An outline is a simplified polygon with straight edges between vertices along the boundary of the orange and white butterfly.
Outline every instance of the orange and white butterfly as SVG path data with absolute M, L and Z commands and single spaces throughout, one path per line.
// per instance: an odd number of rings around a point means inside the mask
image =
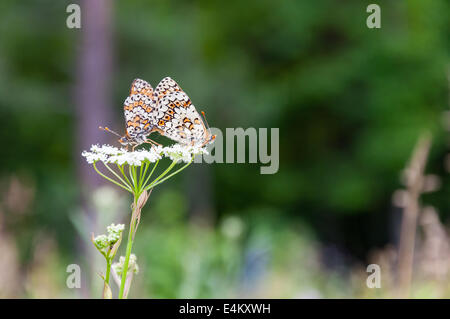
M 155 90 L 146 81 L 139 79 L 135 79 L 131 85 L 130 94 L 124 102 L 124 112 L 126 124 L 126 134 L 118 140 L 123 145 L 133 145 L 133 148 L 143 143 L 158 144 L 147 137 L 152 133 L 157 132 L 182 144 L 202 147 L 210 143 L 215 139 L 215 135 L 211 134 L 209 128 L 206 127 L 187 94 L 183 91 L 177 83 L 168 76 L 160 81 Z M 121 136 L 107 128 L 103 128 L 119 136 Z

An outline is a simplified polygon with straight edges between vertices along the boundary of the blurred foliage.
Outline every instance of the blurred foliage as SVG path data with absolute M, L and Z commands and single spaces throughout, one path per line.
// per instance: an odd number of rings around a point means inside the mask
M 212 176 L 213 226 L 198 225 L 188 218 L 193 199 L 186 194 L 191 180 L 182 176 L 154 191 L 140 227 L 135 249 L 143 271 L 134 296 L 167 297 L 220 297 L 253 295 L 271 297 L 337 297 L 353 293 L 345 279 L 356 260 L 365 260 L 370 250 L 395 240 L 396 214 L 391 205 L 391 194 L 400 187 L 399 175 L 409 158 L 419 134 L 426 129 L 433 133 L 433 144 L 427 171 L 439 175 L 443 186 L 439 191 L 425 197 L 427 203 L 437 208 L 443 220 L 448 219 L 450 182 L 442 167 L 447 148 L 441 113 L 448 108 L 447 72 L 449 64 L 450 36 L 449 2 L 444 0 L 378 1 L 382 9 L 382 29 L 373 30 L 366 28 L 366 7 L 371 1 L 247 1 L 140 1 L 114 1 L 113 22 L 115 71 L 112 92 L 115 101 L 110 110 L 122 124 L 122 103 L 134 78 L 140 77 L 155 85 L 165 76 L 173 77 L 189 95 L 198 109 L 206 111 L 210 125 L 223 130 L 227 127 L 280 127 L 280 169 L 276 175 L 259 175 L 259 164 L 213 164 L 204 169 Z M 83 160 L 74 145 L 76 139 L 74 89 L 79 37 L 83 31 L 66 29 L 66 6 L 74 1 L 23 1 L 3 0 L 0 4 L 0 133 L 6 145 L 0 159 L 0 176 L 3 194 L 0 200 L 0 224 L 18 246 L 21 269 L 32 263 L 39 233 L 54 239 L 62 263 L 76 261 L 77 240 L 73 217 L 80 209 L 79 198 L 83 187 L 77 180 L 76 163 Z M 9 180 L 17 176 L 36 192 L 25 213 L 19 216 L 15 209 L 6 209 Z M 336 272 L 322 269 L 330 264 Z

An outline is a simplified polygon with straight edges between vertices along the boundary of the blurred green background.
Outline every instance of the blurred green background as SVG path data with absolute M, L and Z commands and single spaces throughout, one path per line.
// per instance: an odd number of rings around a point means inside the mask
M 136 298 L 196 298 L 263 297 L 270 298 L 391 297 L 394 284 L 402 209 L 391 202 L 395 191 L 404 187 L 400 178 L 423 131 L 431 132 L 432 141 L 425 171 L 438 181 L 434 191 L 421 196 L 422 207 L 428 207 L 436 227 L 443 231 L 437 247 L 431 246 L 426 226 L 419 221 L 411 296 L 449 298 L 447 273 L 450 268 L 450 251 L 446 225 L 450 214 L 450 182 L 445 162 L 448 151 L 449 103 L 450 2 L 443 0 L 377 1 L 381 8 L 381 29 L 368 29 L 366 6 L 374 1 L 150 1 L 23 1 L 3 0 L 0 4 L 0 131 L 4 144 L 0 164 L 0 297 L 49 298 L 101 297 L 102 260 L 89 241 L 90 232 L 103 233 L 110 222 L 128 224 L 130 196 L 99 179 L 80 153 L 95 143 L 117 144 L 115 137 L 98 130 L 98 125 L 106 125 L 122 133 L 124 129 L 122 107 L 133 78 L 140 77 L 155 85 L 166 75 L 177 81 L 200 111 L 205 109 L 210 126 L 220 128 L 280 128 L 280 167 L 275 175 L 260 175 L 260 164 L 196 164 L 154 190 L 144 210 L 134 249 L 141 269 L 129 296 Z M 374 262 L 382 265 L 382 289 L 366 288 L 366 265 Z M 66 288 L 66 265 L 79 264 L 82 270 L 82 289 Z M 82 10 L 80 30 L 66 28 L 67 5 L 78 2 Z

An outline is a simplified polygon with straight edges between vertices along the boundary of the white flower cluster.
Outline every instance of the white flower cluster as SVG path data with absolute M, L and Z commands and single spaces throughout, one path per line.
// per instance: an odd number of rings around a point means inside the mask
M 117 242 L 120 238 L 125 226 L 124 224 L 120 224 L 114 225 L 116 224 L 112 224 L 108 226 L 107 225 L 108 239 L 109 241 L 113 243 Z
M 137 262 L 137 256 L 136 258 L 135 254 L 130 254 L 130 256 L 128 266 L 128 271 L 131 270 L 136 274 L 139 272 L 139 268 Z M 123 272 L 123 268 L 125 261 L 125 257 L 120 255 L 119 262 L 114 263 L 112 266 L 118 275 L 121 276 Z
M 82 152 L 82 156 L 86 157 L 87 162 L 91 164 L 100 161 L 106 164 L 110 163 L 114 163 L 120 165 L 127 164 L 132 165 L 139 166 L 145 161 L 155 162 L 161 158 L 160 151 L 161 153 L 161 147 L 156 148 L 156 147 L 150 149 L 149 151 L 145 150 L 138 150 L 133 152 L 129 152 L 125 149 L 121 149 L 108 145 L 92 145 L 90 151 L 86 151 Z
M 168 147 L 164 147 L 162 150 L 162 154 L 163 154 L 167 157 L 169 157 L 172 161 L 176 160 L 179 161 L 177 162 L 182 161 L 187 163 L 191 161 L 193 155 L 204 154 L 208 154 L 206 148 L 202 148 L 198 146 L 189 146 L 178 144 L 174 144 Z
M 100 249 L 102 249 L 108 247 L 109 245 L 108 237 L 105 235 L 99 235 L 95 237 L 94 240 L 95 245 Z
M 98 249 L 102 249 L 107 248 L 115 244 L 120 238 L 125 226 L 124 224 L 120 224 L 116 225 L 112 224 L 109 226 L 107 226 L 107 229 L 108 235 L 104 235 L 104 234 L 96 236 L 94 239 L 94 243 L 97 247 Z
M 201 148 L 197 146 L 192 146 L 177 144 L 174 145 L 166 147 L 159 146 L 153 147 L 148 150 L 127 151 L 126 149 L 121 149 L 108 145 L 92 145 L 90 151 L 83 151 L 82 156 L 86 158 L 87 162 L 91 164 L 100 161 L 106 164 L 112 163 L 120 165 L 126 164 L 136 166 L 140 166 L 146 162 L 155 162 L 164 156 L 168 157 L 172 160 L 187 162 L 191 162 L 192 156 L 199 154 L 207 154 L 206 148 Z

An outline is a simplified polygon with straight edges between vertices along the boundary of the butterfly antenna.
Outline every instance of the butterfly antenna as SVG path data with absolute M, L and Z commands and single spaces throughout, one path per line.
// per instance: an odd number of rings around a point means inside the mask
M 114 131 L 111 130 L 107 127 L 105 127 L 99 126 L 99 129 L 109 132 L 117 136 L 122 137 L 122 136 Z
M 208 129 L 209 131 L 210 129 L 209 125 L 206 119 L 205 113 L 206 112 L 202 111 L 201 112 L 205 121 L 206 125 Z
M 203 111 L 201 111 L 202 114 L 206 124 L 209 134 L 211 134 L 211 131 L 208 123 L 206 119 L 205 112 Z M 209 142 L 212 142 L 216 137 L 216 135 L 210 135 L 210 139 Z

